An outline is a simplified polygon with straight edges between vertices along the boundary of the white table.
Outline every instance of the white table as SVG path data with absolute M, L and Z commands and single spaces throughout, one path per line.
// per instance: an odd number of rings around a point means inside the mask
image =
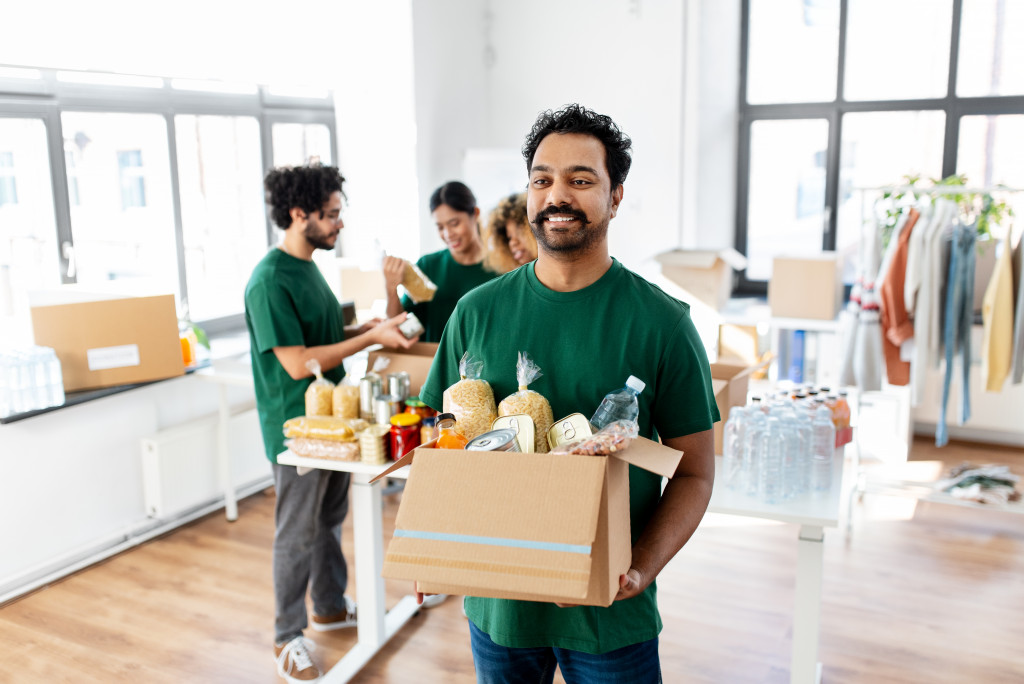
M 797 537 L 798 550 L 790 678 L 791 684 L 813 684 L 821 681 L 821 664 L 818 660 L 821 592 L 823 568 L 824 527 L 837 527 L 843 490 L 844 459 L 840 456 L 834 457 L 832 487 L 829 492 L 816 496 L 807 494 L 793 500 L 770 505 L 726 488 L 723 481 L 724 471 L 721 465 L 721 456 L 716 456 L 716 480 L 708 511 L 712 512 L 773 520 L 800 525 Z
M 392 464 L 380 465 L 306 458 L 287 451 L 278 456 L 278 463 L 302 467 L 332 470 L 351 473 L 351 506 L 353 520 L 356 585 L 358 610 L 357 643 L 319 680 L 325 684 L 339 684 L 350 681 L 361 669 L 406 623 L 420 608 L 413 595 L 404 596 L 389 612 L 385 609 L 385 584 L 382 575 L 384 547 L 383 538 L 381 490 L 384 480 L 370 484 L 371 480 Z M 407 479 L 409 468 L 405 467 L 390 473 L 387 477 Z

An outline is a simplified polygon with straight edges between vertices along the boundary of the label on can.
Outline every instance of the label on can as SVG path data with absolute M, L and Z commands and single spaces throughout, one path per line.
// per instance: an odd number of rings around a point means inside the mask
M 547 440 L 550 448 L 553 449 L 559 445 L 580 440 L 592 435 L 593 431 L 588 419 L 580 413 L 575 413 L 555 421 L 547 433 Z
M 514 414 L 497 418 L 492 424 L 492 430 L 503 429 L 513 429 L 516 433 L 516 439 L 520 452 L 525 453 L 534 453 L 535 449 L 535 424 L 532 417 L 527 414 Z
M 487 432 L 467 442 L 464 450 L 471 451 L 500 451 L 519 452 L 515 431 L 511 429 L 499 429 Z

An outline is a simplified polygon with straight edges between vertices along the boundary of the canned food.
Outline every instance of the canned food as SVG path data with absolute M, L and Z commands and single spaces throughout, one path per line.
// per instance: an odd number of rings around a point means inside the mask
M 382 393 L 382 384 L 380 376 L 375 373 L 369 372 L 360 381 L 359 387 L 360 397 L 360 417 L 368 421 L 373 422 L 374 416 L 374 399 Z
M 424 332 L 424 327 L 416 315 L 410 312 L 404 321 L 397 326 L 399 330 L 407 339 L 411 339 L 416 336 Z
M 589 422 L 586 417 L 579 413 L 575 413 L 555 421 L 547 434 L 547 440 L 551 449 L 563 444 L 580 440 L 592 435 L 593 431 Z
M 516 439 L 520 452 L 525 453 L 534 453 L 535 449 L 535 424 L 532 417 L 527 414 L 514 414 L 497 418 L 492 424 L 492 430 L 501 429 L 511 429 L 515 431 L 516 435 Z
M 391 417 L 390 438 L 390 452 L 392 460 L 398 460 L 420 444 L 420 428 L 421 420 L 418 415 L 406 413 L 400 413 Z
M 409 396 L 410 386 L 410 377 L 408 372 L 401 371 L 399 372 L 391 373 L 387 375 L 387 394 L 397 398 L 399 401 L 403 401 Z
M 520 452 L 516 437 L 515 430 L 506 428 L 490 431 L 478 436 L 467 443 L 465 447 L 466 450 L 480 451 L 493 451 Z
M 373 404 L 373 422 L 385 426 L 389 425 L 391 417 L 402 412 L 402 401 L 391 395 L 382 394 L 375 398 Z
M 390 426 L 378 425 L 371 425 L 360 433 L 359 441 L 361 458 L 361 462 L 378 465 L 386 463 L 389 453 L 389 442 Z

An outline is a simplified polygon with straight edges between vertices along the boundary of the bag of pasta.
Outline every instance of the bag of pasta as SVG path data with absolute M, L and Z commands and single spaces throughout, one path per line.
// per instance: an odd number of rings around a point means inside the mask
M 334 387 L 332 395 L 333 399 L 332 404 L 332 414 L 336 417 L 353 419 L 360 417 L 360 394 L 358 385 L 352 384 L 349 380 L 349 375 L 345 379 Z
M 455 431 L 470 440 L 490 430 L 493 422 L 497 416 L 495 401 L 492 389 L 488 382 L 482 379 L 482 363 L 466 351 L 459 363 L 459 367 L 461 379 L 443 392 L 443 412 L 453 414 L 456 420 Z
M 414 303 L 418 303 L 430 301 L 434 298 L 438 287 L 413 263 L 406 261 L 402 282 L 401 283 Z
M 361 419 L 347 419 L 330 416 L 302 416 L 289 419 L 283 425 L 284 436 L 288 438 L 304 438 L 334 441 L 354 441 L 357 437 L 357 433 L 366 427 L 367 423 Z
M 535 427 L 534 453 L 547 453 L 549 449 L 547 441 L 547 433 L 553 423 L 553 412 L 547 399 L 535 391 L 528 389 L 528 385 L 542 375 L 540 368 L 528 356 L 526 352 L 519 352 L 516 367 L 518 390 L 501 401 L 498 407 L 498 416 L 526 414 L 533 419 Z
M 305 411 L 307 416 L 331 416 L 333 411 L 333 392 L 335 384 L 323 377 L 319 362 L 315 359 L 311 359 L 304 364 L 308 370 L 314 374 L 315 379 L 307 388 L 305 395 Z
M 562 444 L 551 450 L 551 454 L 566 454 L 600 456 L 607 456 L 621 451 L 627 448 L 638 435 L 638 430 L 636 422 L 629 420 L 620 420 L 610 423 L 597 432 L 580 440 Z

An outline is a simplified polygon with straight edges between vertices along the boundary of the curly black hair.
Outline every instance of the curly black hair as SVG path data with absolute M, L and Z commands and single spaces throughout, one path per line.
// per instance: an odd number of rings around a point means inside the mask
M 579 133 L 595 136 L 603 145 L 606 152 L 606 162 L 613 190 L 625 181 L 631 165 L 631 140 L 609 116 L 597 113 L 579 104 L 567 104 L 558 111 L 546 110 L 540 114 L 527 137 L 522 149 L 529 173 L 537 149 L 544 138 L 551 133 Z
M 333 192 L 339 192 L 345 197 L 342 187 L 345 180 L 337 167 L 312 163 L 304 166 L 274 168 L 269 171 L 264 181 L 266 203 L 270 206 L 271 217 L 275 224 L 284 230 L 291 225 L 290 209 L 298 207 L 308 214 L 321 211 Z

